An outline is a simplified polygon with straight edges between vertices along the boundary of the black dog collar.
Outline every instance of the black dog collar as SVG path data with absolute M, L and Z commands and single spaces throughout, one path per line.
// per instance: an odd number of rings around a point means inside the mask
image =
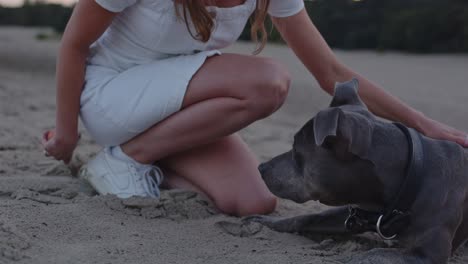
M 419 192 L 422 177 L 424 156 L 422 143 L 420 134 L 413 129 L 408 128 L 400 123 L 394 123 L 405 135 L 407 139 L 409 148 L 409 159 L 405 171 L 405 177 L 400 187 L 398 192 L 392 202 L 386 206 L 384 210 L 380 212 L 374 212 L 355 207 L 350 207 L 350 212 L 348 217 L 345 222 L 345 227 L 352 232 L 359 232 L 372 231 L 377 232 L 384 240 L 393 239 L 410 224 L 410 220 L 411 208 Z

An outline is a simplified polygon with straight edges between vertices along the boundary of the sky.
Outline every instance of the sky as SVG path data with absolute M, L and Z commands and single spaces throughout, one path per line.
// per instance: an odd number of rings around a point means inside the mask
M 0 5 L 7 6 L 18 6 L 23 4 L 24 0 L 0 0 Z M 70 4 L 77 1 L 75 0 L 46 0 L 47 2 L 56 3 Z

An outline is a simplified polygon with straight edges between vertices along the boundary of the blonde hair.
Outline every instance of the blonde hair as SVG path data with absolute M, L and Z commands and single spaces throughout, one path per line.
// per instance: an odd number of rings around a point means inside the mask
M 182 10 L 182 14 L 176 6 L 176 9 L 178 16 L 183 18 L 186 24 L 188 30 L 194 39 L 197 39 L 203 42 L 206 42 L 210 39 L 215 23 L 211 14 L 207 10 L 205 6 L 202 2 L 202 0 L 181 0 L 173 2 L 176 5 L 181 4 Z M 271 0 L 257 0 L 256 10 L 250 20 L 251 24 L 251 39 L 258 44 L 254 54 L 259 54 L 266 44 L 268 36 L 265 26 L 265 20 L 267 16 L 267 10 Z M 190 16 L 196 32 L 195 36 L 189 26 L 188 16 Z

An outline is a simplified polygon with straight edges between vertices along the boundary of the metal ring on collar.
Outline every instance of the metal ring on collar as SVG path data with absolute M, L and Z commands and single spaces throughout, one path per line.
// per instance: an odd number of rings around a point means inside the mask
M 352 216 L 348 216 L 344 223 L 344 225 L 347 230 L 351 230 L 353 226 L 353 225 L 355 223 L 351 222 L 355 220 L 350 218 L 354 218 Z
M 381 230 L 380 229 L 381 222 L 383 218 L 383 215 L 381 215 L 378 219 L 377 223 L 376 224 L 376 230 L 380 237 L 385 240 L 391 240 L 395 238 L 396 238 L 397 235 L 395 234 L 392 236 L 388 237 L 382 234 Z

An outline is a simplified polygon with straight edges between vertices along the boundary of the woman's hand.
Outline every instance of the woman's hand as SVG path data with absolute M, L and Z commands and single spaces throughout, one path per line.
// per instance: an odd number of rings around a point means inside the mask
M 425 117 L 420 121 L 419 128 L 420 132 L 429 137 L 436 139 L 447 140 L 455 142 L 468 149 L 468 133 L 461 131 L 444 124 L 432 119 Z
M 353 78 L 358 77 L 360 84 L 359 92 L 360 96 L 372 112 L 376 115 L 389 120 L 400 122 L 410 127 L 414 127 L 420 132 L 431 138 L 447 140 L 455 142 L 465 147 L 468 147 L 468 134 L 426 117 L 397 98 L 388 93 L 382 88 L 376 84 L 371 82 L 362 76 L 347 67 L 338 60 L 309 17 L 306 11 L 304 10 L 293 16 L 284 18 L 272 18 L 273 22 L 283 38 L 298 57 L 314 76 L 325 91 L 333 96 L 335 82 L 346 82 Z
M 56 74 L 57 84 L 57 93 L 56 122 L 57 128 L 53 130 L 45 132 L 42 138 L 42 143 L 46 155 L 65 162 L 69 163 L 79 138 L 78 132 L 78 118 L 80 110 L 80 102 L 81 94 L 85 81 L 86 61 L 89 55 L 89 47 L 93 43 L 102 35 L 112 22 L 114 17 L 118 14 L 106 10 L 93 0 L 82 0 L 77 3 L 70 18 L 61 39 L 61 45 L 57 62 L 57 70 Z M 52 137 L 49 137 L 50 134 L 56 134 Z
M 74 135 L 68 136 L 61 135 L 55 133 L 55 129 L 45 131 L 42 137 L 42 143 L 44 150 L 45 156 L 50 156 L 58 160 L 64 161 L 67 165 L 70 162 L 75 148 L 79 139 L 79 135 L 73 136 Z

